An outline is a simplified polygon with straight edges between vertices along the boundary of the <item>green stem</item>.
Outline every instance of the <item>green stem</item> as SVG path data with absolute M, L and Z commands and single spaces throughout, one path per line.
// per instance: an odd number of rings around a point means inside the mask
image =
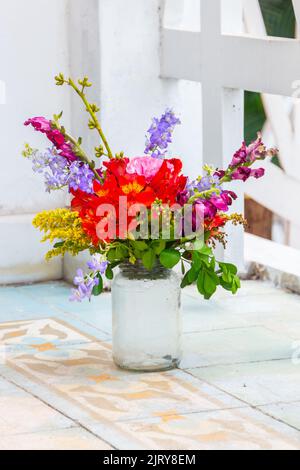
M 85 94 L 84 93 L 84 86 L 81 91 L 76 85 L 72 79 L 71 78 L 65 83 L 68 83 L 76 92 L 80 97 L 84 103 L 86 107 L 87 112 L 91 115 L 93 122 L 100 136 L 107 151 L 108 156 L 111 160 L 113 157 L 113 155 L 106 138 L 101 127 L 97 117 L 95 113 L 92 109 L 90 104 L 87 99 Z
M 77 150 L 77 154 L 79 157 L 81 161 L 88 164 L 90 168 L 93 172 L 97 180 L 101 181 L 101 179 L 97 171 L 96 171 L 88 157 L 83 150 L 76 140 L 70 135 L 66 133 L 64 134 L 68 141 L 72 143 L 73 145 Z

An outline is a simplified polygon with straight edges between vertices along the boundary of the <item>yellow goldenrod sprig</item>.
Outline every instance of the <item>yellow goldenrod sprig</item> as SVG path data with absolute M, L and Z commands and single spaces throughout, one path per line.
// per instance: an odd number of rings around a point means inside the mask
M 63 255 L 68 252 L 75 257 L 80 252 L 90 248 L 90 241 L 89 239 L 83 230 L 81 221 L 77 212 L 74 212 L 69 209 L 54 209 L 56 210 L 45 211 L 37 214 L 33 221 L 33 225 L 45 234 L 41 241 L 44 242 L 48 241 L 52 242 L 57 242 L 53 249 L 46 254 L 46 259 L 49 260 L 56 256 Z

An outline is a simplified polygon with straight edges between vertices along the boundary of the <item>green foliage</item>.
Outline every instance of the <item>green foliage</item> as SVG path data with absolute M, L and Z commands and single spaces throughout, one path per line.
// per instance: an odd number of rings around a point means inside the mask
M 180 261 L 181 257 L 180 253 L 178 250 L 172 249 L 166 249 L 161 252 L 160 257 L 160 262 L 165 268 L 170 269 L 174 268 Z
M 262 12 L 268 35 L 272 36 L 290 38 L 295 38 L 295 25 L 296 23 L 292 0 L 259 0 Z
M 31 157 L 34 152 L 34 148 L 33 150 L 27 142 L 24 147 L 24 150 L 22 152 L 22 156 L 26 158 L 27 158 Z
M 154 251 L 151 248 L 149 249 L 143 253 L 142 257 L 142 261 L 145 268 L 150 271 L 152 270 L 156 262 L 156 258 L 157 259 Z
M 199 293 L 204 296 L 205 299 L 210 299 L 216 291 L 218 286 L 220 285 L 225 289 L 235 294 L 240 287 L 240 281 L 237 275 L 237 268 L 232 264 L 217 262 L 210 248 L 205 246 L 200 250 L 191 252 L 191 268 L 185 275 L 180 286 L 183 288 L 196 283 Z
M 105 273 L 107 279 L 109 280 L 113 280 L 114 276 L 113 269 L 111 265 L 108 265 L 108 266 Z
M 103 280 L 101 275 L 100 272 L 97 276 L 97 277 L 99 281 L 98 285 L 94 286 L 93 290 L 92 292 L 94 296 L 99 296 L 103 291 Z

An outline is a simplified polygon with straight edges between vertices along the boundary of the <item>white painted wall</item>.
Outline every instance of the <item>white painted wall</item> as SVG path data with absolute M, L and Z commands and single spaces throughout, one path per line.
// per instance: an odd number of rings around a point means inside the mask
M 69 59 L 68 50 L 67 15 L 67 0 L 9 0 L 11 1 L 0 0 L 0 79 L 6 83 L 6 104 L 0 104 L 0 172 L 1 176 L 0 193 L 0 224 L 1 228 L 0 245 L 0 282 L 19 282 L 60 277 L 62 273 L 62 263 L 57 261 L 48 265 L 42 261 L 46 248 L 38 243 L 38 235 L 31 226 L 32 214 L 41 210 L 64 205 L 64 193 L 56 193 L 51 196 L 46 194 L 41 179 L 32 173 L 30 164 L 20 156 L 23 145 L 26 141 L 43 148 L 47 145 L 45 139 L 22 125 L 28 116 L 41 115 L 49 116 L 63 108 L 69 117 L 70 104 L 69 94 L 54 86 L 53 77 L 58 70 L 68 70 Z M 70 123 L 67 117 L 66 124 Z
M 181 116 L 182 126 L 174 133 L 174 143 L 170 149 L 171 156 L 181 155 L 184 161 L 186 172 L 199 172 L 201 165 L 201 88 L 199 84 L 160 78 L 161 30 L 163 15 L 161 7 L 163 3 L 159 0 L 125 0 L 100 0 L 99 21 L 100 26 L 101 66 L 101 100 L 103 125 L 115 151 L 124 150 L 128 156 L 142 155 L 145 147 L 145 132 L 149 127 L 152 117 L 159 115 L 168 107 L 172 107 Z M 198 23 L 200 28 L 200 17 Z

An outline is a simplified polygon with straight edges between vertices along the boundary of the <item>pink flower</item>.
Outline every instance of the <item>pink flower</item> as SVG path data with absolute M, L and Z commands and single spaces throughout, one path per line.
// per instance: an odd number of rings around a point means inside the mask
M 232 180 L 238 180 L 247 181 L 248 179 L 251 175 L 251 169 L 248 167 L 239 167 L 233 172 L 232 176 Z
M 210 202 L 219 210 L 224 211 L 228 211 L 228 200 L 224 198 L 221 196 L 214 196 L 210 198 Z
M 36 131 L 42 132 L 43 133 L 47 133 L 51 131 L 51 121 L 50 121 L 43 117 L 33 117 L 35 118 L 28 119 L 24 124 L 25 126 L 32 125 Z
M 259 169 L 255 169 L 251 171 L 251 175 L 249 176 L 252 176 L 257 179 L 258 179 L 264 176 L 265 172 L 265 169 L 263 168 L 257 168 Z
M 127 173 L 132 174 L 136 174 L 140 176 L 144 176 L 148 184 L 158 172 L 163 164 L 164 160 L 146 156 L 144 157 L 136 157 L 130 160 L 128 164 L 126 169 Z
M 71 144 L 67 142 L 64 135 L 57 129 L 52 129 L 52 122 L 43 117 L 36 117 L 27 120 L 24 124 L 25 126 L 32 125 L 36 131 L 46 134 L 47 138 L 51 141 L 58 151 L 61 156 L 65 157 L 68 161 L 72 162 L 77 160 L 77 156 L 74 153 Z
M 47 136 L 50 141 L 57 147 L 55 148 L 61 149 L 61 148 L 65 143 L 65 138 L 63 134 L 58 130 L 56 129 L 54 129 L 47 132 Z

